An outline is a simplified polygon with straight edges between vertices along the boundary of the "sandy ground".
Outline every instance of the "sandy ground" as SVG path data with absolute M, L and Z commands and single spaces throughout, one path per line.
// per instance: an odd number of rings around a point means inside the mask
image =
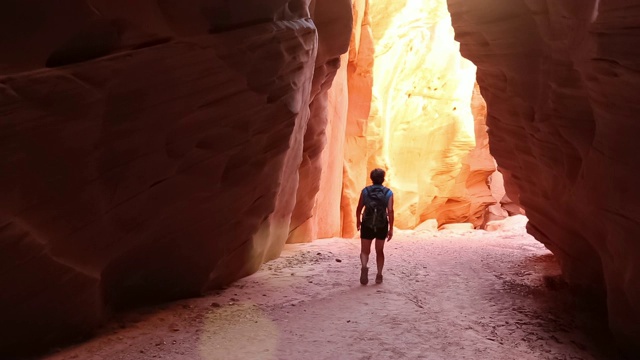
M 559 271 L 552 255 L 540 244 L 525 234 L 523 226 L 496 232 L 400 232 L 386 245 L 387 261 L 384 284 L 373 285 L 375 263 L 372 257 L 370 285 L 359 285 L 359 239 L 327 239 L 308 244 L 287 246 L 281 258 L 265 264 L 259 272 L 235 283 L 225 290 L 207 296 L 134 311 L 120 316 L 102 330 L 99 336 L 83 344 L 55 352 L 43 358 L 49 360 L 76 359 L 204 359 L 493 359 L 590 359 L 618 359 L 598 334 L 586 335 L 582 328 L 597 326 L 583 320 L 573 307 L 562 284 L 553 280 Z

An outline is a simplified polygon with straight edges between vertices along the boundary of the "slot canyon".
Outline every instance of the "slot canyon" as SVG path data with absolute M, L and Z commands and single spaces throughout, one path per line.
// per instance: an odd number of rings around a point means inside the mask
M 324 336 L 281 309 L 285 303 L 320 319 L 343 309 L 358 313 L 354 303 L 382 295 L 392 308 L 400 296 L 420 314 L 405 314 L 397 308 L 385 326 L 406 331 L 406 342 L 445 333 L 455 339 L 459 334 L 422 321 L 432 315 L 426 310 L 464 312 L 470 299 L 477 299 L 476 319 L 459 333 L 490 331 L 495 347 L 474 341 L 473 335 L 447 345 L 468 351 L 452 354 L 436 338 L 433 353 L 382 349 L 375 355 L 295 352 L 291 348 L 257 356 L 165 355 L 169 359 L 603 359 L 572 338 L 551 336 L 554 349 L 500 340 L 495 326 L 477 319 L 491 318 L 490 311 L 508 311 L 503 324 L 523 326 L 518 316 L 539 319 L 527 325 L 542 328 L 573 311 L 573 305 L 583 301 L 605 312 L 601 325 L 617 354 L 640 355 L 640 152 L 632 148 L 640 123 L 640 0 L 5 0 L 0 4 L 0 360 L 44 354 L 53 348 L 90 340 L 133 311 L 151 307 L 174 308 L 176 318 L 206 302 L 207 315 L 218 335 L 223 327 L 258 332 L 246 345 L 232 332 L 211 342 L 233 353 L 255 345 L 276 346 L 267 335 L 278 331 L 265 314 L 286 322 L 291 332 Z M 393 189 L 396 235 L 387 243 L 389 277 L 377 288 L 359 285 L 359 234 L 354 216 L 362 189 L 374 167 L 386 169 L 385 185 Z M 161 350 L 61 358 L 163 358 Z M 263 313 L 236 298 L 253 287 L 251 294 L 272 302 Z M 556 310 L 551 299 L 561 298 L 572 310 Z M 439 298 L 429 291 L 445 283 L 449 292 Z M 300 304 L 323 298 L 324 308 Z M 482 296 L 496 280 L 504 287 Z M 154 340 L 153 349 L 167 345 L 166 340 Z M 375 321 L 360 330 L 375 333 Z M 356 326 L 353 316 L 341 325 Z M 172 334 L 182 326 L 168 325 Z

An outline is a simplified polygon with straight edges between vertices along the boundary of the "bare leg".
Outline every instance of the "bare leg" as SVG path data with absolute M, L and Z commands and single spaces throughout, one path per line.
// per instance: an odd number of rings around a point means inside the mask
M 384 248 L 385 240 L 376 240 L 375 244 L 376 256 L 377 274 L 376 283 L 380 283 L 382 280 L 382 272 L 384 265 L 385 259 L 384 252 Z
M 361 239 L 361 252 L 360 256 L 362 267 L 366 269 L 368 262 L 371 249 L 371 245 L 373 240 L 365 239 Z
M 362 266 L 361 270 L 360 283 L 365 286 L 368 282 L 368 268 L 367 266 L 369 258 L 372 240 L 366 239 L 361 239 L 361 252 L 360 257 Z

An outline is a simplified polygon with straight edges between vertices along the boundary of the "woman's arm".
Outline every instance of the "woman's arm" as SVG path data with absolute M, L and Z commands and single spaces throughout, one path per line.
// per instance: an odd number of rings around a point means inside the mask
M 389 223 L 389 227 L 388 235 L 387 237 L 389 242 L 391 240 L 393 236 L 394 218 L 394 208 L 393 206 L 394 202 L 394 198 L 392 194 L 389 199 L 387 208 L 387 212 Z
M 361 227 L 361 218 L 362 210 L 364 206 L 363 201 L 363 197 L 361 192 L 357 207 L 356 211 L 357 225 L 357 230 L 359 231 Z

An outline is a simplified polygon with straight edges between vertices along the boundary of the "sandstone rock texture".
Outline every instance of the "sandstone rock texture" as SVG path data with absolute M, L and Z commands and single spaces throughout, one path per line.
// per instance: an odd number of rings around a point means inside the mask
M 27 345 L 31 348 L 82 334 L 98 325 L 112 309 L 138 303 L 194 295 L 254 272 L 263 261 L 277 257 L 293 229 L 299 229 L 310 214 L 319 185 L 329 97 L 327 91 L 349 44 L 352 22 L 350 1 L 259 0 L 229 1 L 200 0 L 182 1 L 8 1 L 0 3 L 0 260 L 0 353 Z
M 474 91 L 475 77 L 475 66 L 460 55 L 445 0 L 354 1 L 354 28 L 349 55 L 348 80 L 349 105 L 345 143 L 345 160 L 342 207 L 342 234 L 347 237 L 355 236 L 355 208 L 362 188 L 369 182 L 368 174 L 373 168 L 380 167 L 387 170 L 387 185 L 395 192 L 396 226 L 407 229 L 413 228 L 428 219 L 437 219 L 440 224 L 469 222 L 478 227 L 483 224 L 486 208 L 496 202 L 486 181 L 495 170 L 495 163 L 489 152 L 485 123 L 486 107 L 478 90 Z
M 353 4 L 353 17 L 354 23 L 349 52 L 349 59 L 347 69 L 347 80 L 348 104 L 344 146 L 343 184 L 341 202 L 341 232 L 344 237 L 353 237 L 356 233 L 356 224 L 355 211 L 361 188 L 367 183 L 367 149 L 366 128 L 371 106 L 373 80 L 374 48 L 374 41 L 372 32 L 369 0 L 355 0 Z
M 291 221 L 288 243 L 306 242 L 320 237 L 319 231 L 325 227 L 325 220 L 315 220 L 314 216 L 318 211 L 317 196 L 322 184 L 325 184 L 320 195 L 326 194 L 332 200 L 319 210 L 323 215 L 338 214 L 339 195 L 336 186 L 342 179 L 334 164 L 327 158 L 332 152 L 341 151 L 341 147 L 346 119 L 342 116 L 334 116 L 330 123 L 330 111 L 340 111 L 342 105 L 332 96 L 328 92 L 342 60 L 339 55 L 347 51 L 352 27 L 351 16 L 344 16 L 351 13 L 351 3 L 347 0 L 328 2 L 319 1 L 312 4 L 314 22 L 318 29 L 319 52 L 315 62 L 315 68 L 310 98 L 310 117 L 305 132 L 302 162 L 299 171 L 299 184 L 296 196 L 296 202 Z M 327 138 L 332 140 L 327 147 Z M 323 176 L 323 168 L 327 169 Z M 328 230 L 327 236 L 332 236 Z M 326 224 L 329 229 L 332 225 Z M 339 90 L 339 85 L 334 92 Z
M 480 0 L 476 1 L 448 0 L 449 7 L 463 55 L 478 65 L 478 80 L 488 107 L 488 121 L 491 150 L 505 176 L 509 198 L 523 206 L 530 221 L 527 230 L 554 252 L 561 263 L 566 278 L 575 288 L 606 295 L 611 328 L 623 344 L 637 347 L 640 342 L 640 244 L 637 240 L 640 233 L 640 194 L 638 190 L 640 154 L 637 147 L 640 82 L 640 53 L 636 45 L 640 36 L 640 1 L 624 0 L 549 1 L 537 0 Z

